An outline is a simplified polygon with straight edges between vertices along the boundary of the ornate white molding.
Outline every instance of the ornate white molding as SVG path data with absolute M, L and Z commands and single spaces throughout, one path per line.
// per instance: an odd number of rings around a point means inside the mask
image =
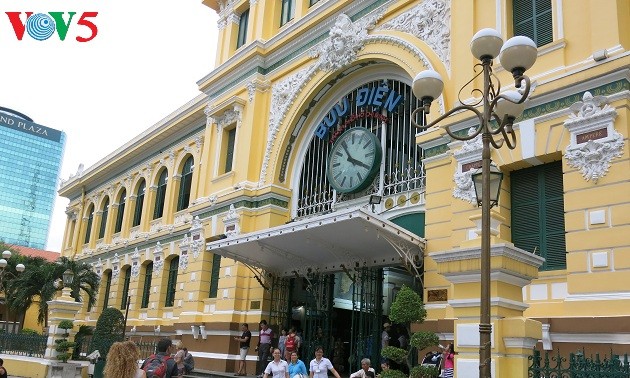
M 241 110 L 240 106 L 238 107 L 236 106 L 232 109 L 228 109 L 222 114 L 218 116 L 213 116 L 213 118 L 216 123 L 217 132 L 230 125 L 236 124 L 239 128 L 242 120 L 241 115 Z
M 158 241 L 154 250 L 153 255 L 154 255 L 153 262 L 154 265 L 153 272 L 154 275 L 159 276 L 162 269 L 164 265 L 164 258 L 163 249 L 160 242 Z
M 481 133 L 478 136 L 461 144 L 461 148 L 454 152 L 453 155 L 458 163 L 457 168 L 454 174 L 453 180 L 455 184 L 452 195 L 454 197 L 470 203 L 476 203 L 476 195 L 471 177 L 475 170 L 474 164 L 481 161 L 481 155 L 483 146 L 482 144 Z M 468 132 L 468 135 L 472 135 L 475 131 L 475 127 L 471 127 Z
M 95 264 L 93 264 L 93 268 L 97 275 L 102 278 L 103 268 L 102 270 L 103 266 L 100 256 Z
M 180 252 L 179 265 L 178 269 L 181 271 L 186 271 L 188 264 L 189 257 L 188 253 L 188 249 L 181 249 Z
M 258 78 L 256 78 L 248 83 L 247 85 L 248 95 L 248 99 L 250 103 L 252 102 L 255 96 L 256 91 L 265 92 L 270 88 L 270 84 L 269 81 Z
M 213 195 L 214 196 L 200 197 L 192 201 L 190 205 L 191 206 L 197 205 L 203 203 L 209 203 L 209 205 L 213 205 L 215 204 L 217 200 L 217 196 Z
M 116 282 L 119 276 L 120 272 L 120 259 L 118 253 L 115 253 L 113 259 L 111 263 L 112 267 L 112 279 L 115 283 Z
M 133 254 L 131 256 L 132 263 L 131 266 L 131 278 L 135 280 L 139 277 L 140 271 L 140 255 L 137 246 L 134 250 Z
M 196 260 L 204 248 L 205 239 L 204 234 L 204 229 L 201 221 L 198 216 L 195 216 L 192 222 L 190 230 L 191 240 L 189 245 L 193 255 L 194 260 L 195 258 Z
M 229 238 L 234 237 L 240 234 L 240 217 L 236 211 L 234 206 L 235 205 L 231 204 L 228 211 L 226 216 L 223 219 L 224 227 L 225 227 L 224 231 L 225 235 Z
M 571 141 L 564 154 L 569 166 L 579 169 L 586 181 L 593 180 L 595 183 L 608 172 L 613 158 L 620 157 L 623 153 L 624 141 L 622 135 L 615 130 L 614 123 L 617 113 L 615 109 L 608 104 L 608 99 L 603 96 L 594 96 L 588 91 L 583 94 L 583 101 L 576 102 L 570 108 L 572 112 L 564 124 L 571 134 Z
M 447 68 L 450 69 L 450 47 L 451 33 L 450 26 L 451 22 L 450 5 L 450 1 L 438 0 L 425 0 L 413 8 L 378 27 L 378 30 L 396 30 L 408 33 L 424 41 L 440 58 Z

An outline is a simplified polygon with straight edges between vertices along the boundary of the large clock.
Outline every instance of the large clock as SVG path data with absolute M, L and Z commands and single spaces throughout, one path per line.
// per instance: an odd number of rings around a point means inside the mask
M 341 134 L 333 145 L 328 159 L 327 168 L 327 176 L 330 183 L 337 192 L 346 193 L 355 193 L 365 189 L 371 184 L 375 177 L 379 173 L 382 154 L 381 145 L 379 139 L 371 132 L 367 129 L 362 127 L 356 127 L 348 130 Z

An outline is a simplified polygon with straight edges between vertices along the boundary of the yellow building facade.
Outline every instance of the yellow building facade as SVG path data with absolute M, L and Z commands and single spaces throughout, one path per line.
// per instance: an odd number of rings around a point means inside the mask
M 524 114 L 515 121 L 518 148 L 493 150 L 492 159 L 504 174 L 499 205 L 493 209 L 492 347 L 494 375 L 511 376 L 525 365 L 532 348 L 624 353 L 630 352 L 630 221 L 630 158 L 628 150 L 630 87 L 630 3 L 622 0 L 539 1 L 505 0 L 454 1 L 208 0 L 202 2 L 219 13 L 216 68 L 197 82 L 201 94 L 94 165 L 63 182 L 59 193 L 70 200 L 62 254 L 91 263 L 102 278 L 96 309 L 83 308 L 77 319 L 93 326 L 104 307 L 129 308 L 127 334 L 134 339 L 168 336 L 180 339 L 195 356 L 198 368 L 233 371 L 238 357 L 239 323 L 248 322 L 254 335 L 248 371 L 254 372 L 258 321 L 266 318 L 275 330 L 293 325 L 303 333 L 305 359 L 314 345 L 322 343 L 339 370 L 353 370 L 363 356 L 378 359 L 382 327 L 396 293 L 404 283 L 421 291 L 429 314 L 424 326 L 437 332 L 445 343 L 455 339 L 457 377 L 476 375 L 479 313 L 479 214 L 470 175 L 481 159 L 480 141 L 455 142 L 440 128 L 420 133 L 411 125 L 411 112 L 421 104 L 410 89 L 415 74 L 427 69 L 438 71 L 445 81 L 444 94 L 433 103 L 428 122 L 460 103 L 475 102 L 474 60 L 469 48 L 471 38 L 480 28 L 495 28 L 506 40 L 516 34 L 530 35 L 538 45 L 538 61 L 527 73 L 534 87 Z M 464 136 L 475 123 L 461 113 L 442 121 Z M 495 61 L 493 71 L 506 89 L 515 89 L 512 76 Z

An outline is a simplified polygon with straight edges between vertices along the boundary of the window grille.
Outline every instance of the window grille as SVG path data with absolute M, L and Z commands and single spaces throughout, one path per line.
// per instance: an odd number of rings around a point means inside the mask
M 124 271 L 124 280 L 122 292 L 121 310 L 125 310 L 127 306 L 128 298 L 128 294 L 130 282 L 131 275 L 130 274 L 130 267 L 127 267 Z
M 93 205 L 90 205 L 90 209 L 88 211 L 88 217 L 87 221 L 86 232 L 84 240 L 84 244 L 86 244 L 90 242 L 90 237 L 93 219 L 94 213 L 94 209 Z

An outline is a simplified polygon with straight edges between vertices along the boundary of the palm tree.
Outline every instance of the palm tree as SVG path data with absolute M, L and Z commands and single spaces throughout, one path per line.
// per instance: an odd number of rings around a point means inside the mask
M 87 299 L 88 307 L 92 307 L 96 302 L 96 296 L 100 279 L 98 275 L 94 272 L 89 264 L 82 262 L 78 262 L 67 257 L 61 257 L 54 263 L 34 259 L 23 262 L 27 267 L 24 273 L 7 283 L 8 304 L 11 311 L 23 314 L 39 297 L 38 323 L 47 323 L 48 308 L 46 303 L 53 299 L 56 292 L 62 288 L 58 285 L 54 282 L 62 279 L 63 273 L 68 269 L 74 273 L 71 295 L 77 302 L 83 302 L 82 293 Z M 25 255 L 19 258 L 27 258 Z

